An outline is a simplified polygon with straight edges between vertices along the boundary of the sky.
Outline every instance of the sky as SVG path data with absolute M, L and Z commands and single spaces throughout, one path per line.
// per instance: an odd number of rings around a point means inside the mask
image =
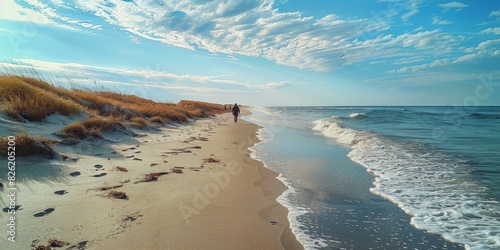
M 500 0 L 442 1 L 400 0 L 175 0 L 0 0 L 0 70 L 4 73 L 30 74 L 34 72 L 57 85 L 82 88 L 117 91 L 163 102 L 177 102 L 184 99 L 223 103 L 238 103 L 257 106 L 318 105 L 344 106 L 403 105 L 450 105 L 457 106 L 500 105 Z

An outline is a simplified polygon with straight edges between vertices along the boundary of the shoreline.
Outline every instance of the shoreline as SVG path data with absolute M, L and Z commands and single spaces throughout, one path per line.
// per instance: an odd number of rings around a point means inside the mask
M 278 108 L 281 123 L 268 123 L 264 121 L 273 121 L 272 110 L 268 113 L 256 111 L 251 120 L 264 127 L 261 133 L 265 142 L 256 146 L 256 157 L 277 172 L 281 173 L 280 180 L 290 186 L 291 193 L 283 199 L 277 199 L 289 209 L 292 229 L 306 248 L 326 247 L 331 248 L 361 249 L 376 248 L 382 246 L 389 248 L 400 248 L 404 246 L 411 249 L 423 247 L 441 249 L 464 249 L 463 245 L 446 240 L 443 236 L 430 233 L 424 230 L 418 229 L 411 223 L 411 216 L 404 212 L 398 205 L 371 192 L 376 177 L 364 167 L 349 157 L 352 149 L 330 139 L 306 126 L 297 126 L 304 124 L 289 122 L 305 117 L 306 122 L 317 120 L 315 116 L 308 117 L 309 109 L 304 112 L 298 111 L 294 108 L 289 110 Z
M 244 120 L 233 123 L 230 114 L 223 114 L 214 118 L 204 119 L 174 128 L 162 128 L 157 131 L 141 131 L 140 137 L 129 138 L 113 134 L 108 137 L 115 141 L 107 143 L 100 141 L 88 146 L 84 153 L 81 147 L 71 153 L 63 152 L 71 147 L 62 147 L 58 150 L 70 156 L 70 160 L 62 162 L 37 162 L 32 159 L 20 160 L 20 164 L 36 165 L 17 169 L 21 172 L 38 167 L 52 169 L 52 175 L 36 178 L 32 180 L 18 183 L 20 189 L 18 200 L 21 207 L 17 212 L 18 221 L 16 246 L 3 241 L 0 246 L 15 249 L 27 249 L 46 244 L 48 240 L 55 239 L 67 243 L 66 247 L 72 246 L 87 249 L 133 249 L 137 248 L 158 249 L 202 248 L 207 249 L 221 248 L 238 249 L 303 249 L 290 228 L 287 216 L 289 211 L 275 200 L 287 189 L 285 185 L 277 179 L 278 173 L 264 167 L 263 163 L 250 157 L 250 147 L 259 142 L 256 133 L 259 126 Z M 99 188 L 119 186 L 110 190 L 125 193 L 126 199 L 108 198 L 109 190 L 98 191 Z M 169 172 L 152 182 L 139 182 L 145 175 L 154 172 Z M 174 167 L 178 167 L 183 174 L 172 173 Z M 125 168 L 127 172 L 117 171 L 118 166 Z M 5 195 L 1 196 L 5 207 Z

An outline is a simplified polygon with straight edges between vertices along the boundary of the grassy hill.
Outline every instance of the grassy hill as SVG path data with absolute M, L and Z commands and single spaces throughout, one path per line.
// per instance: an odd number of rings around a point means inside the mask
M 61 134 L 71 138 L 82 139 L 89 137 L 102 138 L 102 132 L 112 131 L 118 126 L 124 127 L 129 126 L 144 128 L 152 123 L 160 125 L 164 125 L 170 122 L 187 122 L 189 118 L 200 118 L 219 113 L 226 112 L 225 106 L 220 104 L 184 100 L 176 104 L 156 102 L 136 96 L 113 92 L 101 91 L 89 91 L 57 87 L 39 79 L 24 76 L 6 75 L 0 75 L 0 111 L 7 115 L 13 121 L 26 123 L 42 121 L 51 115 L 56 114 L 71 117 L 82 117 L 83 120 L 76 121 L 60 129 Z M 42 138 L 30 136 L 25 132 L 20 132 L 17 136 L 22 137 L 26 148 L 30 145 L 34 148 L 42 144 L 50 144 Z M 6 135 L 0 134 L 0 153 L 5 156 Z

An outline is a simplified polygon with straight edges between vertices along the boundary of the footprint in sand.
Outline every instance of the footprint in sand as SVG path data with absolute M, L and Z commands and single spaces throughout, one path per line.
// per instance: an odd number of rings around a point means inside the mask
M 141 153 L 141 151 L 137 151 L 133 153 L 138 153 L 136 154 Z
M 38 213 L 37 213 L 32 216 L 36 217 L 42 217 L 51 213 L 56 210 L 53 208 L 48 208 L 43 211 Z
M 66 190 L 57 190 L 59 191 L 54 191 L 55 194 L 59 195 L 63 195 L 68 193 L 68 191 Z
M 104 168 L 103 167 L 103 165 L 99 164 L 94 165 L 94 167 L 98 169 Z
M 19 208 L 22 206 L 20 205 L 16 205 L 14 208 L 6 207 L 1 210 L 6 213 L 7 213 L 12 210 L 16 211 L 20 209 Z
M 130 155 L 132 156 L 126 156 L 126 158 L 132 158 L 136 156 L 134 155 Z
M 142 159 L 138 158 L 133 158 L 133 160 L 140 161 L 142 161 Z
M 107 175 L 107 173 L 99 173 L 101 174 L 96 174 L 92 176 L 94 177 L 101 177 Z
M 80 175 L 82 174 L 78 171 L 76 171 L 71 173 L 68 175 L 75 177 Z

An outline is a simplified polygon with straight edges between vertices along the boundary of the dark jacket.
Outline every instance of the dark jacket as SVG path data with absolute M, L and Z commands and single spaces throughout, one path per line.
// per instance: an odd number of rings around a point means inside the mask
M 232 110 L 232 114 L 236 116 L 237 115 L 239 115 L 240 111 L 239 107 L 236 105 L 234 106 L 233 106 Z

